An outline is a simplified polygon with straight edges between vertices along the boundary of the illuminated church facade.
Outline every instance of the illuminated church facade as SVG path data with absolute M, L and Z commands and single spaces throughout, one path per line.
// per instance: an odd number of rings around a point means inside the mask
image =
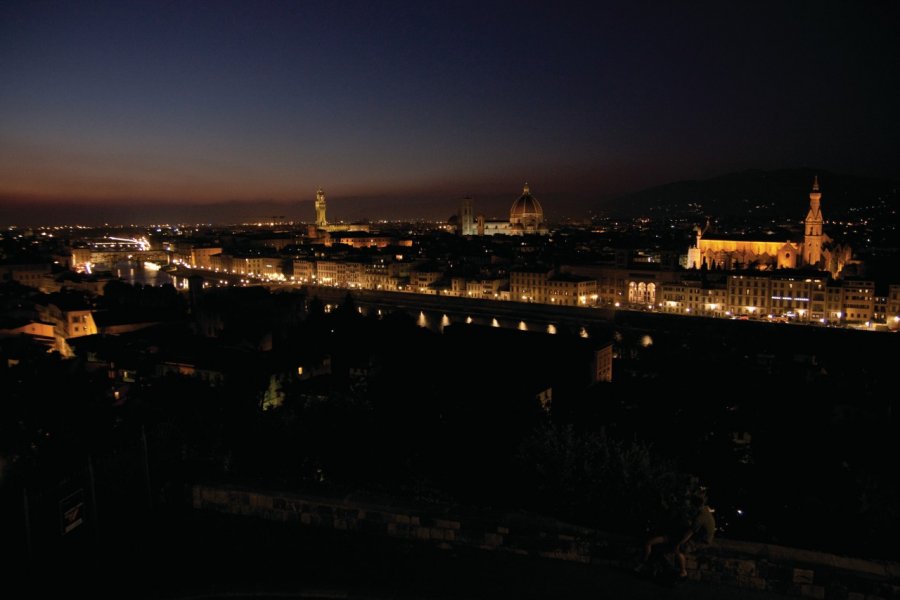
M 817 177 L 809 196 L 810 205 L 804 222 L 804 233 L 802 241 L 788 239 L 781 241 L 746 239 L 739 239 L 731 237 L 704 236 L 705 231 L 695 227 L 695 239 L 688 251 L 686 267 L 692 268 L 751 269 L 767 270 L 780 269 L 796 269 L 804 266 L 830 272 L 833 277 L 838 277 L 845 266 L 852 258 L 851 248 L 837 244 L 823 232 L 824 219 L 821 209 L 821 194 Z

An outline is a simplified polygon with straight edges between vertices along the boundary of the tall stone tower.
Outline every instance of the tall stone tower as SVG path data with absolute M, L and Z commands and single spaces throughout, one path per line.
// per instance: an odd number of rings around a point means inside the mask
M 324 227 L 327 225 L 326 214 L 326 203 L 325 194 L 321 187 L 319 187 L 316 194 L 315 206 L 316 214 L 316 227 Z
M 812 191 L 809 195 L 810 201 L 810 208 L 805 220 L 805 232 L 803 250 L 803 263 L 809 265 L 815 266 L 819 264 L 822 258 L 823 234 L 823 217 L 820 208 L 820 203 L 821 195 L 819 187 L 817 175 L 814 180 Z
M 460 234 L 464 236 L 473 235 L 477 234 L 474 218 L 473 200 L 471 197 L 467 197 L 462 200 L 459 220 L 460 230 Z

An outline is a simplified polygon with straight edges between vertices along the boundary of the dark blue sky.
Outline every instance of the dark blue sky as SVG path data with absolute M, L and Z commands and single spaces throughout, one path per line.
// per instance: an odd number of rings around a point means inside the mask
M 464 194 L 508 194 L 510 203 L 526 179 L 547 205 L 555 196 L 591 200 L 676 179 L 704 177 L 741 169 L 810 166 L 838 171 L 896 177 L 900 174 L 900 20 L 892 2 L 824 2 L 646 3 L 528 2 L 87 2 L 7 2 L 0 4 L 0 193 L 5 201 L 141 203 L 159 200 L 180 204 L 262 200 L 293 201 L 312 199 L 316 185 L 325 185 L 330 198 L 384 197 L 385 215 L 401 217 L 406 201 L 454 200 Z

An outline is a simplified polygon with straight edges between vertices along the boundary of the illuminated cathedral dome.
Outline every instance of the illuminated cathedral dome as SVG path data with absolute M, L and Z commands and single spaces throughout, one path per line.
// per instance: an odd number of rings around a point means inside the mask
M 543 210 L 538 200 L 531 195 L 527 182 L 524 187 L 522 195 L 514 202 L 510 210 L 510 226 L 515 229 L 521 229 L 523 233 L 538 233 L 543 227 Z

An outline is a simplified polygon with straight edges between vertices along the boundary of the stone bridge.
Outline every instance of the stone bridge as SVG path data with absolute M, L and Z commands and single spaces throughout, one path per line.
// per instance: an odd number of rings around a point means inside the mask
M 304 286 L 304 290 L 310 297 L 317 296 L 326 306 L 326 310 L 330 310 L 344 301 L 348 292 L 352 294 L 355 303 L 362 314 L 385 314 L 398 311 L 406 312 L 421 326 L 438 331 L 451 324 L 470 323 L 513 329 L 551 333 L 569 331 L 587 337 L 590 325 L 611 323 L 616 311 L 612 309 L 558 306 L 539 304 L 398 292 L 389 292 L 369 290 L 351 290 L 321 286 Z

